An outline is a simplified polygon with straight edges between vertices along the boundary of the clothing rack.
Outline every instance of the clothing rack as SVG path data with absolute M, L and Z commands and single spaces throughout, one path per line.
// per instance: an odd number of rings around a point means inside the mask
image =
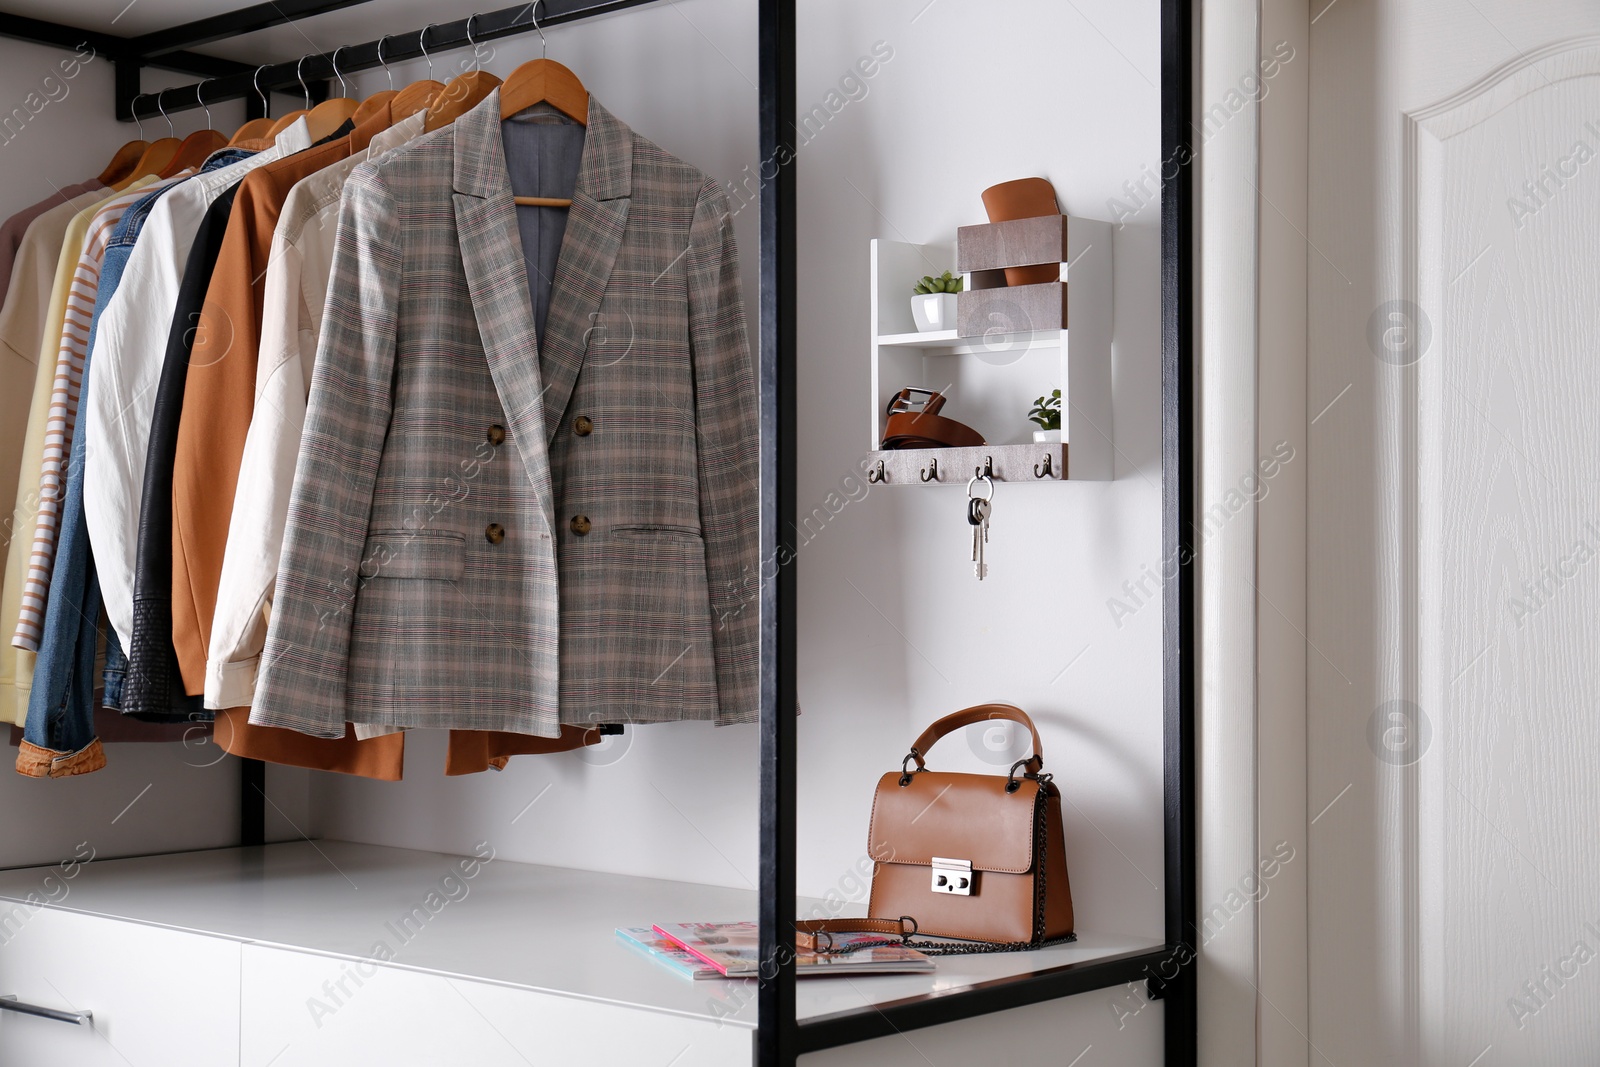
M 1190 1067 L 1197 1062 L 1194 963 L 1196 958 L 1194 530 L 1194 433 L 1191 362 L 1193 229 L 1190 144 L 1192 16 L 1190 0 L 1162 0 L 1162 251 L 1163 559 L 1175 561 L 1176 578 L 1163 584 L 1165 947 L 1024 973 L 801 1022 L 796 1020 L 792 933 L 796 917 L 797 575 L 793 565 L 768 570 L 782 535 L 797 522 L 797 361 L 796 0 L 759 0 L 760 281 L 758 339 L 762 537 L 759 923 L 764 966 L 758 989 L 757 1067 L 793 1067 L 798 1055 L 1095 990 L 1145 982 L 1149 998 L 1164 1002 L 1166 1065 Z M 86 45 L 116 63 L 116 117 L 125 122 L 242 98 L 251 118 L 266 113 L 260 89 L 325 96 L 327 79 L 655 2 L 651 0 L 538 0 L 259 68 L 192 52 L 191 48 L 370 1 L 366 0 L 272 0 L 139 36 L 121 37 L 0 12 L 0 35 L 72 50 Z M 240 812 L 241 843 L 263 843 L 266 801 L 264 764 L 243 760 Z M 206 80 L 140 96 L 140 73 L 144 67 L 178 70 Z

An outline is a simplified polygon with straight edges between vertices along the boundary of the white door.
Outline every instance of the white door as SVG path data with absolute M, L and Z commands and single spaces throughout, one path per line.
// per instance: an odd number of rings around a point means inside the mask
M 1308 783 L 1310 1063 L 1557 1067 L 1600 1064 L 1600 35 L 1600 3 L 1583 0 L 1312 0 L 1309 223 Z

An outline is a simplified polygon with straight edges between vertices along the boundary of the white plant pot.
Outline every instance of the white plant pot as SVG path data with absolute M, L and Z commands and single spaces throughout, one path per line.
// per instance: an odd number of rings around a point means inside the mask
M 1035 444 L 1056 443 L 1061 443 L 1063 439 L 1063 431 L 1059 429 L 1055 430 L 1037 430 L 1033 431 L 1033 440 Z
M 917 294 L 911 298 L 911 306 L 914 320 L 919 332 L 952 331 L 956 329 L 957 319 L 957 294 L 945 293 Z

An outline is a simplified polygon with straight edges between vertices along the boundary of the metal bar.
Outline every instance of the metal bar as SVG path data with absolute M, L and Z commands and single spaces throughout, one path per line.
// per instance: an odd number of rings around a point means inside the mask
M 759 9 L 759 299 L 761 562 L 760 866 L 758 918 L 762 966 L 758 987 L 758 1028 L 754 1060 L 757 1067 L 793 1067 L 799 1054 L 795 999 L 794 940 L 796 911 L 797 577 L 790 550 L 781 547 L 795 528 L 797 500 L 796 350 L 797 334 L 795 123 L 796 113 L 796 17 L 794 0 L 760 0 Z
M 427 52 L 435 56 L 446 51 L 533 31 L 533 4 L 525 3 L 435 25 L 428 29 Z M 643 5 L 657 0 L 541 0 L 538 6 L 539 26 L 548 27 Z M 254 94 L 254 68 L 207 82 L 202 93 L 207 104 Z M 381 67 L 378 56 L 380 40 L 337 48 L 340 70 L 346 74 Z M 383 59 L 391 64 L 422 56 L 421 29 L 381 37 Z M 299 92 L 299 59 L 267 66 L 259 72 L 262 88 L 293 93 Z M 303 71 L 307 82 L 324 81 L 334 77 L 331 52 L 305 56 Z M 195 84 L 167 89 L 164 103 L 169 114 L 199 106 Z M 160 114 L 151 98 L 139 103 L 138 114 L 146 119 Z
M 92 1025 L 93 1012 L 88 1011 L 68 1011 L 49 1008 L 20 1001 L 15 995 L 2 995 L 0 999 L 0 1011 L 8 1011 L 76 1025 Z
M 806 1054 L 830 1048 L 1106 988 L 1125 986 L 1161 969 L 1171 956 L 1170 950 L 1164 948 L 1134 952 L 1015 975 L 806 1020 L 798 1024 L 799 1053 Z M 1071 1054 L 1057 1061 L 1065 1063 Z
M 145 60 L 190 47 L 199 46 L 361 4 L 369 0 L 270 0 L 266 2 L 129 38 L 128 43 L 133 52 Z
M 1162 384 L 1162 526 L 1163 560 L 1176 569 L 1175 579 L 1163 583 L 1163 705 L 1164 709 L 1165 931 L 1174 959 L 1161 975 L 1166 1067 L 1193 1067 L 1197 1062 L 1196 959 L 1198 935 L 1196 916 L 1195 674 L 1196 670 L 1194 509 L 1196 428 L 1193 417 L 1193 208 L 1191 124 L 1192 76 L 1192 14 L 1190 0 L 1163 0 L 1161 19 L 1162 78 L 1161 91 L 1162 182 L 1161 218 Z
M 265 763 L 251 759 L 242 759 L 239 764 L 241 769 L 239 822 L 240 828 L 240 843 L 243 847 L 265 844 L 265 818 L 266 796 Z
M 75 51 L 86 45 L 98 56 L 116 61 L 136 58 L 128 38 L 18 15 L 0 13 L 0 36 Z M 178 50 L 149 61 L 146 65 L 156 66 L 188 74 L 210 77 L 220 77 L 254 69 L 235 61 Z

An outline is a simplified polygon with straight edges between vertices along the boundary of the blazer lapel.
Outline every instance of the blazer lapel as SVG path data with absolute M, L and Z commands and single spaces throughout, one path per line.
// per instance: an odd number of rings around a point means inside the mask
M 454 206 L 463 265 L 488 365 L 530 480 L 539 496 L 549 503 L 552 495 L 546 436 L 544 394 L 529 291 L 499 127 L 499 95 L 497 89 L 454 124 L 455 155 Z
M 549 439 L 553 439 L 572 393 L 591 336 L 598 336 L 596 317 L 628 219 L 631 190 L 632 132 L 591 97 L 586 136 L 568 221 L 554 275 L 541 362 L 544 379 L 544 426 Z

